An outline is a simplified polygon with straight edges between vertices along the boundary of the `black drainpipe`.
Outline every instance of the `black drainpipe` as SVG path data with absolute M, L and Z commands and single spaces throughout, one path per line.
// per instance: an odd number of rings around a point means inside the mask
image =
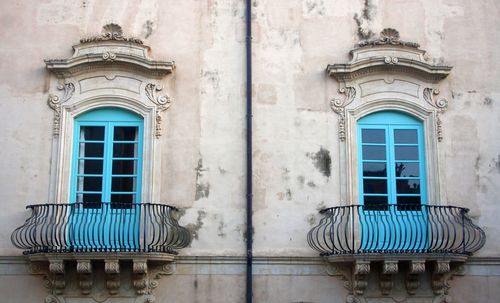
M 252 53 L 251 42 L 252 38 L 251 27 L 251 0 L 246 0 L 246 11 L 245 15 L 246 33 L 246 144 L 246 165 L 247 169 L 246 176 L 246 216 L 247 214 L 246 239 L 247 269 L 246 274 L 246 303 L 252 303 L 253 292 L 252 287 L 252 271 L 253 237 L 253 224 L 252 219 L 253 205 L 253 185 L 252 180 L 253 174 L 252 151 Z

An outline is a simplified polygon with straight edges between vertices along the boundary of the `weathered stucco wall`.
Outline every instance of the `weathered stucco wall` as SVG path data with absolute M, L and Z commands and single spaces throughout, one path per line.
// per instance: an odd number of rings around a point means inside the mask
M 477 256 L 498 257 L 500 249 L 498 220 L 500 188 L 500 137 L 496 131 L 500 126 L 500 52 L 499 48 L 500 8 L 498 1 L 436 0 L 254 0 L 253 5 L 254 185 L 254 254 L 258 256 L 291 256 L 312 257 L 318 255 L 307 245 L 306 234 L 319 220 L 318 209 L 340 204 L 340 173 L 337 115 L 330 109 L 329 100 L 338 95 L 339 83 L 325 75 L 326 64 L 349 62 L 349 52 L 360 39 L 369 39 L 385 27 L 398 28 L 403 40 L 417 42 L 428 51 L 429 61 L 453 66 L 452 74 L 440 84 L 441 95 L 449 100 L 449 109 L 442 116 L 444 139 L 438 146 L 442 201 L 431 202 L 468 207 L 476 223 L 487 232 L 487 243 Z M 152 59 L 175 60 L 177 70 L 162 81 L 174 103 L 164 116 L 164 135 L 159 139 L 162 146 L 162 169 L 161 201 L 181 208 L 180 223 L 190 229 L 194 237 L 191 246 L 179 252 L 184 256 L 244 256 L 245 251 L 245 71 L 244 2 L 237 0 L 215 1 L 175 0 L 85 1 L 46 0 L 42 1 L 3 1 L 0 5 L 0 57 L 0 137 L 1 147 L 0 196 L 0 256 L 20 255 L 10 242 L 10 232 L 28 216 L 24 209 L 27 204 L 66 201 L 48 201 L 51 161 L 53 112 L 47 105 L 51 75 L 45 70 L 44 59 L 69 57 L 80 38 L 99 32 L 104 24 L 112 22 L 120 24 L 128 36 L 137 36 L 150 46 Z M 327 285 L 336 278 L 279 277 L 275 281 L 264 275 L 256 279 L 256 294 L 263 299 L 258 302 L 281 302 L 270 289 L 272 284 L 288 289 L 289 285 L 319 285 L 328 297 L 338 290 Z M 237 283 L 226 302 L 241 301 L 244 276 L 203 277 L 203 288 L 196 289 L 196 277 L 187 275 L 180 278 L 170 277 L 165 289 L 179 289 L 184 283 L 195 285 L 186 294 L 212 287 L 213 296 L 226 290 L 225 284 Z M 459 280 L 455 296 L 467 291 L 468 280 Z M 300 298 L 292 296 L 282 302 L 306 300 L 326 302 L 325 298 Z M 8 281 L 31 284 L 34 278 L 23 277 Z M 212 302 L 208 299 L 190 297 L 184 302 Z M 487 278 L 489 285 L 499 285 L 496 278 Z M 166 290 L 157 298 L 167 298 Z

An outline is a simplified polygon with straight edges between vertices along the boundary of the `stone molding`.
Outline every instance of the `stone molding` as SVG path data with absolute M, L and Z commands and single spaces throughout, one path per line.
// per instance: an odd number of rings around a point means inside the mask
M 142 117 L 144 121 L 143 184 L 142 201 L 159 201 L 160 197 L 159 188 L 161 184 L 161 144 L 154 143 L 161 138 L 165 122 L 164 115 L 172 103 L 172 99 L 167 92 L 170 84 L 164 80 L 165 76 L 173 73 L 175 69 L 175 61 L 152 60 L 149 56 L 150 48 L 133 39 L 124 38 L 121 28 L 115 24 L 104 25 L 102 34 L 93 38 L 87 38 L 73 47 L 74 53 L 70 58 L 45 60 L 46 67 L 55 77 L 50 77 L 48 105 L 54 112 L 53 125 L 53 140 L 49 200 L 63 203 L 69 200 L 69 181 L 71 177 L 67 167 L 71 167 L 71 155 L 73 136 L 73 121 L 77 116 L 85 111 L 107 106 L 126 109 Z
M 330 107 L 338 116 L 338 135 L 341 146 L 339 157 L 340 173 L 343 177 L 340 181 L 341 195 L 340 200 L 355 203 L 359 200 L 358 196 L 357 143 L 356 125 L 359 118 L 374 112 L 384 110 L 397 110 L 416 117 L 422 121 L 424 128 L 424 141 L 426 145 L 426 167 L 428 187 L 428 200 L 437 202 L 446 200 L 441 194 L 441 183 L 439 179 L 438 152 L 437 144 L 444 139 L 442 115 L 448 107 L 448 102 L 444 96 L 436 98 L 440 91 L 438 83 L 449 75 L 452 67 L 443 65 L 433 65 L 426 60 L 425 51 L 418 48 L 417 44 L 406 42 L 399 40 L 399 33 L 393 29 L 385 29 L 379 38 L 352 50 L 350 62 L 343 64 L 329 64 L 326 69 L 327 75 L 334 77 L 339 83 L 339 95 L 330 99 Z
M 384 296 L 390 297 L 395 283 L 394 280 L 398 277 L 402 278 L 402 282 L 406 287 L 408 297 L 414 297 L 427 296 L 425 291 L 420 294 L 416 293 L 421 286 L 420 277 L 428 272 L 431 276 L 430 284 L 425 286 L 434 292 L 433 302 L 451 302 L 449 291 L 450 286 L 449 281 L 454 275 L 463 275 L 464 269 L 464 263 L 467 259 L 467 257 L 457 255 L 455 256 L 447 256 L 427 254 L 389 255 L 391 256 L 377 255 L 362 254 L 358 255 L 325 257 L 326 265 L 326 274 L 333 276 L 337 276 L 344 281 L 344 286 L 349 292 L 345 302 L 366 302 L 368 297 L 372 295 L 373 289 L 368 295 L 369 282 L 377 278 L 380 293 Z
M 38 274 L 43 276 L 45 281 L 44 285 L 49 290 L 49 294 L 46 298 L 45 302 L 52 302 L 63 303 L 67 296 L 72 297 L 76 295 L 82 295 L 100 302 L 114 297 L 127 298 L 137 298 L 136 302 L 146 302 L 151 303 L 155 301 L 153 290 L 159 285 L 158 280 L 167 275 L 175 273 L 174 255 L 166 254 L 112 253 L 77 253 L 63 253 L 61 254 L 41 254 L 29 256 L 30 274 Z M 97 271 L 104 273 L 104 281 L 100 281 L 93 273 Z M 77 289 L 75 289 L 71 280 L 74 275 L 78 278 Z M 132 287 L 132 292 L 128 291 L 128 286 L 121 283 L 127 279 Z M 104 283 L 107 294 L 101 291 L 100 283 Z

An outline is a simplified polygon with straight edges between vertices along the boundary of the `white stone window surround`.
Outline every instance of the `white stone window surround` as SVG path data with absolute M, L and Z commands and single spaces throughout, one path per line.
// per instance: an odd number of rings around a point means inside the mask
M 176 64 L 172 61 L 158 61 L 150 59 L 148 55 L 150 48 L 136 38 L 124 38 L 120 27 L 115 24 L 104 25 L 102 35 L 82 39 L 80 44 L 73 46 L 74 52 L 73 56 L 67 59 L 46 60 L 47 69 L 55 75 L 51 80 L 50 86 L 53 93 L 49 94 L 48 105 L 54 110 L 53 129 L 49 196 L 48 203 L 68 203 L 70 199 L 70 187 L 74 133 L 74 120 L 80 113 L 104 107 L 113 107 L 128 110 L 144 118 L 142 188 L 141 203 L 159 203 L 161 179 L 161 145 L 159 139 L 162 133 L 162 113 L 170 107 L 171 101 L 169 96 L 162 92 L 163 78 L 174 71 Z
M 432 204 L 437 205 L 441 203 L 438 160 L 438 148 L 435 125 L 436 125 L 436 114 L 432 111 L 410 102 L 404 99 L 398 99 L 384 99 L 376 100 L 358 107 L 346 110 L 346 132 L 347 134 L 345 142 L 341 143 L 341 151 L 340 156 L 341 170 L 344 169 L 346 178 L 342 178 L 341 189 L 348 189 L 344 196 L 346 201 L 351 201 L 351 204 L 359 204 L 360 199 L 359 194 L 358 150 L 356 129 L 358 120 L 363 117 L 372 113 L 383 111 L 398 111 L 415 117 L 422 121 L 424 130 L 425 159 L 427 176 L 427 190 L 428 204 Z
M 339 148 L 339 162 L 340 198 L 342 203 L 351 204 L 359 204 L 359 176 L 358 169 L 357 121 L 361 118 L 372 113 L 380 111 L 398 111 L 415 117 L 422 121 L 424 129 L 424 136 L 428 203 L 438 205 L 447 200 L 442 196 L 443 186 L 440 176 L 438 143 L 444 138 L 440 116 L 447 109 L 448 103 L 444 98 L 434 99 L 435 95 L 439 95 L 437 84 L 449 74 L 451 70 L 450 66 L 432 65 L 427 62 L 424 50 L 419 49 L 418 43 L 399 41 L 399 33 L 393 29 L 384 29 L 378 39 L 370 41 L 361 42 L 358 47 L 351 51 L 352 60 L 348 63 L 328 65 L 327 74 L 336 78 L 340 85 L 339 91 L 343 96 L 330 100 L 332 110 L 338 114 Z
M 61 128 L 59 136 L 53 139 L 55 144 L 53 147 L 52 159 L 57 159 L 56 167 L 53 173 L 55 182 L 51 182 L 53 190 L 49 191 L 55 196 L 48 201 L 54 201 L 57 203 L 68 203 L 70 196 L 70 187 L 74 133 L 74 119 L 82 113 L 100 108 L 108 107 L 121 108 L 130 111 L 139 115 L 143 118 L 144 127 L 143 140 L 143 153 L 142 187 L 141 202 L 158 202 L 159 193 L 156 192 L 159 184 L 159 179 L 161 175 L 158 170 L 161 159 L 159 149 L 161 144 L 157 144 L 154 133 L 155 127 L 155 108 L 151 106 L 147 106 L 135 100 L 121 96 L 111 95 L 102 95 L 80 101 L 78 104 L 61 106 Z

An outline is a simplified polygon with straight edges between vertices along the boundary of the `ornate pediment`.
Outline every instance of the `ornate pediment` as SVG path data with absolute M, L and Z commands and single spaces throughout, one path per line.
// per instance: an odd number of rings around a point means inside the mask
M 447 77 L 453 67 L 442 65 L 434 65 L 426 62 L 425 51 L 420 49 L 418 44 L 413 42 L 407 42 L 399 40 L 399 33 L 394 29 L 387 28 L 382 31 L 378 39 L 360 42 L 358 47 L 351 51 L 351 61 L 344 64 L 333 64 L 327 66 L 327 74 L 334 77 L 341 82 L 345 81 L 347 82 L 373 74 L 382 73 L 411 74 L 417 77 L 422 78 L 426 81 L 434 83 Z
M 116 70 L 119 69 L 129 70 L 142 73 L 150 77 L 159 78 L 173 72 L 176 64 L 172 61 L 164 61 L 152 60 L 148 55 L 150 48 L 142 43 L 141 39 L 124 37 L 121 27 L 116 24 L 108 24 L 104 26 L 102 34 L 81 39 L 80 44 L 73 46 L 74 52 L 72 57 L 65 59 L 53 59 L 45 60 L 46 68 L 54 73 L 60 78 L 65 78 L 74 76 L 97 69 L 103 70 L 112 68 Z

